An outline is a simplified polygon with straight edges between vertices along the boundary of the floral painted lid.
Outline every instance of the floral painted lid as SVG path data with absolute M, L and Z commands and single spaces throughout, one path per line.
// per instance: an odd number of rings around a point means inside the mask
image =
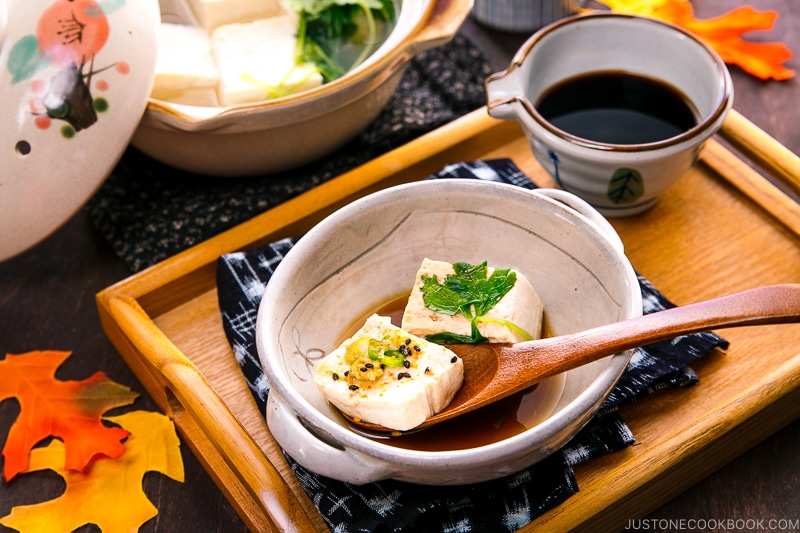
M 0 0 L 0 152 L 0 261 L 22 252 L 48 236 L 75 214 L 111 172 L 127 146 L 145 109 L 155 70 L 160 14 L 158 0 Z

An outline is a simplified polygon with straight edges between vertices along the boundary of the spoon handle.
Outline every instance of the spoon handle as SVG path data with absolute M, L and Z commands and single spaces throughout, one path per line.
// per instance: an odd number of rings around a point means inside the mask
M 567 335 L 526 342 L 515 345 L 516 356 L 537 363 L 525 366 L 541 366 L 548 369 L 534 377 L 540 379 L 596 360 L 625 350 L 689 334 L 729 327 L 800 322 L 800 284 L 785 284 L 752 289 L 718 298 L 669 309 Z
M 524 389 L 545 378 L 629 349 L 685 335 L 727 327 L 800 322 L 800 284 L 786 284 L 758 288 L 710 300 L 673 308 L 605 325 L 577 333 L 512 344 L 498 345 L 462 345 L 452 346 L 463 358 L 471 373 L 454 400 L 448 408 L 425 421 L 419 428 L 428 426 L 470 411 Z M 381 430 L 380 425 L 371 428 Z M 362 426 L 370 424 L 357 423 Z

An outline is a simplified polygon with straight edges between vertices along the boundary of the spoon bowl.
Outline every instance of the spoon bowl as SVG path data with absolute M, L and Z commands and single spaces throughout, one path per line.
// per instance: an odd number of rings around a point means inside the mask
M 573 334 L 511 344 L 507 343 L 465 344 L 447 346 L 464 361 L 464 381 L 455 398 L 445 409 L 411 430 L 416 431 L 462 415 L 526 389 L 546 378 L 572 369 L 618 352 L 656 342 L 718 328 L 800 322 L 800 284 L 783 284 L 753 289 L 714 299 L 620 321 Z M 390 428 L 345 416 L 351 423 L 373 432 L 395 432 Z

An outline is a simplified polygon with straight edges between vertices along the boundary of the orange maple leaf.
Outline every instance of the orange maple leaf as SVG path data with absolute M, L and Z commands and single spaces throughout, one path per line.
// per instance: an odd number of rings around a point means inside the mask
M 679 26 L 696 35 L 717 51 L 725 63 L 737 65 L 747 72 L 761 79 L 785 80 L 794 76 L 795 72 L 784 67 L 783 63 L 791 58 L 793 54 L 783 43 L 773 42 L 751 42 L 743 39 L 744 34 L 753 31 L 764 31 L 772 29 L 779 13 L 772 11 L 757 11 L 749 6 L 743 6 L 711 19 L 695 19 L 693 7 L 688 0 L 597 0 L 614 11 L 648 16 L 667 21 Z
M 48 469 L 55 471 L 66 480 L 66 490 L 60 497 L 33 505 L 13 507 L 9 515 L 0 518 L 0 524 L 25 533 L 67 533 L 87 524 L 96 524 L 105 533 L 137 531 L 141 525 L 157 515 L 158 511 L 148 499 L 142 488 L 142 478 L 146 472 L 158 471 L 179 482 L 184 482 L 184 472 L 179 441 L 173 424 L 169 418 L 159 413 L 142 411 L 135 411 L 106 419 L 130 431 L 124 453 L 117 458 L 98 458 L 84 471 L 65 470 L 63 466 L 66 452 L 63 442 L 54 440 L 46 446 L 33 449 L 30 455 L 30 466 L 25 472 Z
M 98 454 L 113 457 L 120 456 L 126 447 L 121 441 L 128 436 L 128 432 L 118 427 L 109 427 L 103 424 L 101 415 L 112 408 L 131 404 L 138 395 L 128 388 L 112 382 L 100 371 L 84 381 L 60 381 L 55 378 L 55 372 L 71 352 L 51 351 L 36 351 L 18 355 L 7 354 L 5 360 L 0 361 L 0 401 L 15 397 L 20 405 L 20 415 L 11 427 L 3 450 L 5 480 L 10 480 L 27 467 L 29 454 L 34 446 L 47 437 L 57 437 L 63 440 L 66 450 L 64 468 L 71 470 L 82 470 Z

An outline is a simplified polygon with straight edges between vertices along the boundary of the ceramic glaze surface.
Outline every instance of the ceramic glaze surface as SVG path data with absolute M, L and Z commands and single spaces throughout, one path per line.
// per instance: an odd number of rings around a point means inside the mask
M 159 14 L 157 0 L 31 0 L 19 1 L 9 0 L 1 4 L 0 92 L 3 104 L 0 108 L 0 120 L 3 157 L 0 182 L 0 261 L 17 254 L 43 239 L 74 214 L 108 175 L 128 143 L 144 109 L 154 74 L 157 33 Z
M 679 28 L 656 20 L 627 15 L 602 13 L 572 17 L 555 23 L 539 31 L 521 47 L 507 70 L 492 75 L 487 81 L 488 112 L 495 117 L 520 121 L 535 156 L 561 187 L 586 200 L 606 216 L 630 216 L 648 209 L 695 164 L 705 141 L 717 132 L 733 103 L 733 88 L 729 73 L 723 62 L 713 50 Z M 562 82 L 588 73 L 622 72 L 634 74 L 666 84 L 685 96 L 698 117 L 697 125 L 680 134 L 661 141 L 627 145 L 602 143 L 572 135 L 552 125 L 537 111 L 536 106 L 544 92 Z
M 278 172 L 312 162 L 342 146 L 366 127 L 385 106 L 397 86 L 409 60 L 421 51 L 439 46 L 451 40 L 472 9 L 472 0 L 401 0 L 396 26 L 382 46 L 363 63 L 341 78 L 316 88 L 281 98 L 226 107 L 207 107 L 180 105 L 150 98 L 145 114 L 133 140 L 134 145 L 148 155 L 174 167 L 198 173 L 222 177 L 236 177 Z
M 323 475 L 359 484 L 391 477 L 417 483 L 454 484 L 484 481 L 523 469 L 552 453 L 578 431 L 589 419 L 627 365 L 629 351 L 566 373 L 564 387 L 549 419 L 520 434 L 486 446 L 462 450 L 431 452 L 395 448 L 352 432 L 310 380 L 315 362 L 339 343 L 362 319 L 399 295 L 410 293 L 417 268 L 425 257 L 445 261 L 482 262 L 518 270 L 529 279 L 544 303 L 546 320 L 555 334 L 567 333 L 641 314 L 641 296 L 635 275 L 623 252 L 621 242 L 606 221 L 586 203 L 563 191 L 542 190 L 534 192 L 500 184 L 450 179 L 399 186 L 364 198 L 331 215 L 303 237 L 282 262 L 269 283 L 259 311 L 256 337 L 260 356 L 271 385 L 266 416 L 272 434 L 304 466 Z
M 580 0 L 539 0 L 535 2 L 528 0 L 476 0 L 473 15 L 476 20 L 488 27 L 502 31 L 517 33 L 532 32 L 552 22 L 580 11 L 584 2 Z

